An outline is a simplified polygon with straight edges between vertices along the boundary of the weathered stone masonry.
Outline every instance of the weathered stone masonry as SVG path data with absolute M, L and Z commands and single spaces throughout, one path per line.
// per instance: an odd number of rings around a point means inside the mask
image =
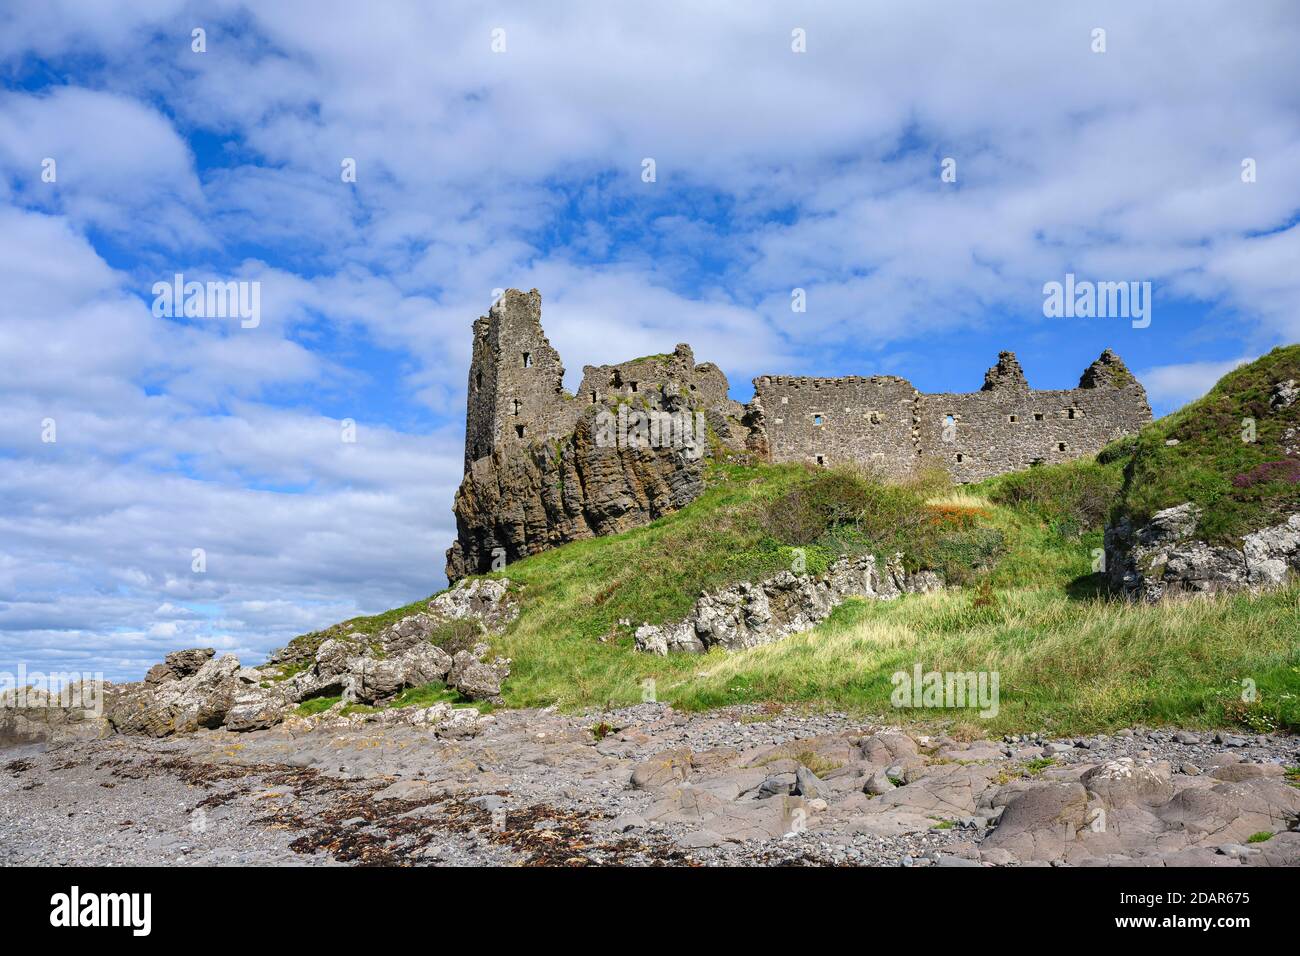
M 1144 389 L 1109 349 L 1085 371 L 1076 390 L 1031 390 L 1013 353 L 1003 352 L 978 392 L 926 394 L 896 376 L 826 378 L 759 376 L 748 406 L 729 399 L 726 375 L 713 363 L 696 364 L 690 347 L 681 343 L 671 352 L 612 365 L 586 366 L 577 395 L 564 391 L 562 361 L 542 330 L 540 293 L 510 290 L 476 323 L 468 382 L 464 480 L 456 496 L 457 540 L 447 554 L 447 575 L 452 581 L 569 541 L 627 530 L 684 506 L 703 490 L 703 461 L 679 447 L 608 447 L 596 439 L 595 416 L 623 405 L 636 410 L 704 415 L 715 442 L 775 462 L 806 462 L 814 465 L 863 464 L 888 477 L 904 477 L 923 464 L 940 464 L 961 482 L 1094 453 L 1112 439 L 1134 432 L 1152 418 Z
M 923 462 L 943 465 L 958 482 L 974 481 L 1041 463 L 1061 462 L 1096 452 L 1111 440 L 1133 432 L 1152 419 L 1144 390 L 1115 354 L 1107 350 L 1084 372 L 1078 388 L 1071 390 L 1032 390 L 1012 352 L 1002 352 L 979 392 L 923 394 L 905 380 L 894 376 L 831 378 L 765 376 L 755 379 L 755 397 L 750 407 L 757 431 L 750 444 L 776 462 L 803 461 L 826 466 L 848 463 L 865 464 L 890 477 L 903 477 Z

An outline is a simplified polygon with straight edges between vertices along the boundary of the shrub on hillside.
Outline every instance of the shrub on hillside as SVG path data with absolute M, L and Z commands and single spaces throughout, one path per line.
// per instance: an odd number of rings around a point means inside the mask
M 1081 460 L 1062 464 L 1044 466 L 1010 474 L 999 480 L 991 490 L 990 497 L 994 502 L 1033 511 L 1064 535 L 1075 535 L 1102 527 L 1121 489 L 1123 477 L 1118 465 L 1104 465 L 1094 461 Z
M 888 485 L 866 472 L 848 468 L 837 468 L 814 472 L 808 479 L 777 498 L 768 506 L 765 523 L 770 534 L 783 543 L 796 546 L 815 545 L 834 532 L 849 532 L 873 541 L 904 534 L 927 521 L 924 499 L 915 491 L 902 485 Z
M 816 547 L 832 554 L 874 553 L 882 562 L 900 552 L 909 571 L 924 568 L 941 570 L 950 583 L 963 584 L 975 569 L 989 566 L 1003 549 L 1003 537 L 997 530 L 979 525 L 980 512 L 927 504 L 927 493 L 938 486 L 933 479 L 896 484 L 886 483 L 870 473 L 848 468 L 818 471 L 769 503 L 763 520 L 770 536 L 787 546 Z
M 469 651 L 483 639 L 483 629 L 477 621 L 471 618 L 461 618 L 448 620 L 437 625 L 430 633 L 429 641 L 451 656 L 462 650 Z
M 1279 460 L 1266 462 L 1232 478 L 1233 487 L 1244 489 L 1275 481 L 1287 484 L 1300 484 L 1300 459 L 1286 458 Z

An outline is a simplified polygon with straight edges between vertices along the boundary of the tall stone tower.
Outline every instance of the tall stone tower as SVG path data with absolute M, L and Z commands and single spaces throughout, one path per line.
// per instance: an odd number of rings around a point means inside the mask
M 527 293 L 509 289 L 473 327 L 473 342 L 467 393 L 467 419 L 465 453 L 467 471 L 474 462 L 492 455 L 494 449 L 526 444 L 554 437 L 558 412 L 562 407 L 564 370 L 559 354 L 550 344 L 541 327 L 541 296 L 536 288 Z

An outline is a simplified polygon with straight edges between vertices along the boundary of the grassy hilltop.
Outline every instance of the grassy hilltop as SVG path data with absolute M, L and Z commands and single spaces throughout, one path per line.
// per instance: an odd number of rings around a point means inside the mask
M 684 510 L 622 535 L 577 542 L 513 563 L 503 574 L 521 588 L 522 613 L 493 649 L 515 661 L 504 691 L 507 705 L 579 708 L 639 702 L 645 678 L 654 678 L 657 698 L 684 709 L 757 702 L 844 709 L 893 721 L 966 723 L 979 734 L 1040 730 L 1069 735 L 1141 723 L 1300 729 L 1300 585 L 1267 594 L 1148 606 L 1128 604 L 1110 597 L 1093 566 L 1107 518 L 1126 512 L 1140 519 L 1163 507 L 1194 499 L 1207 510 L 1207 532 L 1224 541 L 1300 507 L 1300 487 L 1281 453 L 1281 418 L 1268 412 L 1269 383 L 1288 376 L 1300 380 L 1300 346 L 1289 346 L 1230 374 L 1206 397 L 1089 459 L 1038 468 L 955 489 L 935 474 L 904 485 L 886 485 L 855 471 L 712 464 L 705 493 Z M 701 591 L 786 570 L 801 553 L 809 571 L 819 573 L 839 554 L 869 552 L 884 558 L 901 551 L 910 566 L 942 569 L 955 589 L 888 602 L 850 600 L 815 630 L 747 651 L 659 657 L 633 652 L 632 632 L 638 624 L 684 618 Z M 890 675 L 920 662 L 924 670 L 1000 672 L 1000 713 L 986 722 L 970 712 L 900 711 L 890 707 Z M 348 622 L 358 634 L 371 633 L 426 603 Z M 1258 421 L 1257 443 L 1241 442 L 1242 417 Z M 1258 699 L 1244 704 L 1240 687 L 1245 678 L 1256 682 Z M 332 629 L 298 639 L 317 642 Z

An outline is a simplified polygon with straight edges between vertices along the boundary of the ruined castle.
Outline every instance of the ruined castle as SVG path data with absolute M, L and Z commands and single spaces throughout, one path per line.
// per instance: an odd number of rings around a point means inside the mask
M 577 395 L 564 390 L 562 361 L 542 331 L 540 293 L 508 290 L 474 326 L 468 385 L 464 480 L 455 498 L 458 538 L 447 554 L 447 575 L 453 581 L 569 541 L 626 530 L 684 506 L 703 490 L 703 461 L 696 448 L 652 440 L 654 427 L 612 440 L 611 423 L 685 415 L 707 423 L 707 441 L 714 450 L 748 454 L 759 460 L 827 466 L 855 462 L 891 479 L 905 477 L 923 464 L 942 464 L 959 483 L 1093 453 L 1117 437 L 1134 432 L 1152 419 L 1145 390 L 1109 349 L 1084 371 L 1077 389 L 1031 390 L 1013 353 L 1003 351 L 976 393 L 922 393 L 897 376 L 823 378 L 767 375 L 754 379 L 754 397 L 746 406 L 729 398 L 726 375 L 713 363 L 696 364 L 690 346 L 613 365 L 586 366 Z

